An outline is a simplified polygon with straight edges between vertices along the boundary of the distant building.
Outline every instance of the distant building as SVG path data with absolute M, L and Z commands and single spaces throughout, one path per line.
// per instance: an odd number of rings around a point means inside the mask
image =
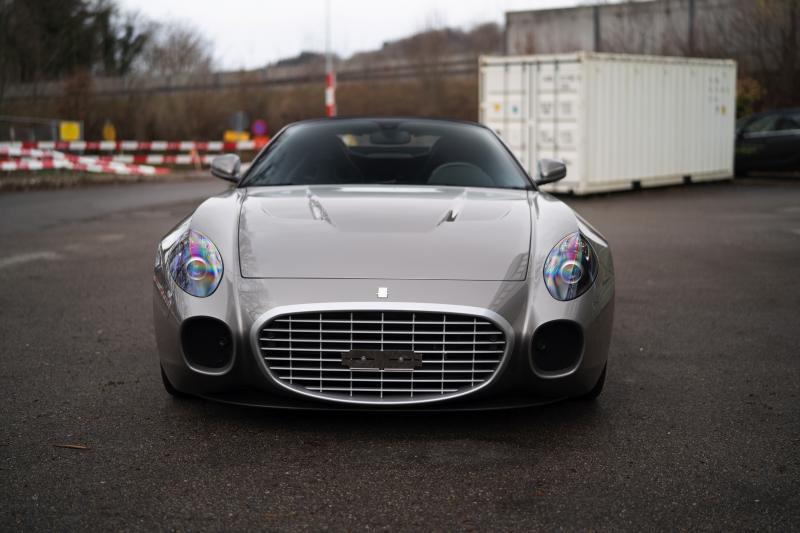
M 506 13 L 506 53 L 511 54 L 540 54 L 587 51 L 668 55 L 724 55 L 724 48 L 718 35 L 727 28 L 740 0 L 654 0 L 581 6 L 568 8 L 513 12 Z

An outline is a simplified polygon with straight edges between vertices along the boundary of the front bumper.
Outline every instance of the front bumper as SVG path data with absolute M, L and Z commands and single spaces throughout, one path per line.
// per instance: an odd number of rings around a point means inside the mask
M 589 291 L 573 301 L 559 302 L 550 297 L 543 285 L 524 281 L 494 282 L 488 281 L 265 279 L 226 278 L 213 295 L 203 299 L 189 296 L 174 285 L 171 279 L 156 270 L 154 294 L 155 329 L 161 364 L 171 383 L 180 391 L 217 400 L 247 405 L 310 409 L 338 409 L 371 408 L 401 410 L 417 409 L 434 410 L 483 409 L 544 403 L 563 398 L 585 394 L 595 385 L 606 363 L 613 316 L 613 276 L 600 277 Z M 289 306 L 335 309 L 359 307 L 365 309 L 401 307 L 405 309 L 453 308 L 460 307 L 486 310 L 501 317 L 510 327 L 510 348 L 494 378 L 484 387 L 464 395 L 423 404 L 345 404 L 305 397 L 280 385 L 266 372 L 252 341 L 252 333 L 266 313 L 275 313 Z M 181 348 L 181 326 L 187 319 L 200 316 L 216 318 L 226 323 L 232 332 L 233 356 L 231 363 L 222 369 L 205 369 L 190 365 Z M 536 371 L 531 361 L 531 339 L 539 325 L 555 320 L 569 320 L 579 325 L 583 333 L 583 351 L 576 365 L 557 373 Z M 391 303 L 376 301 L 378 286 L 388 287 Z

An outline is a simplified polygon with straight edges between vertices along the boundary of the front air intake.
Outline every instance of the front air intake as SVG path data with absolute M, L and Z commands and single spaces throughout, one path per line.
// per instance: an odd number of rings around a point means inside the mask
M 233 344 L 230 330 L 225 323 L 217 319 L 209 317 L 194 317 L 186 320 L 181 327 L 181 337 L 183 353 L 187 361 L 191 366 L 202 369 L 209 369 L 216 370 L 224 368 L 230 364 L 233 356 Z
M 583 351 L 583 333 L 581 328 L 577 323 L 566 320 L 555 320 L 539 326 L 534 334 L 531 351 L 534 368 L 538 371 L 544 373 L 555 373 L 567 371 L 575 367 L 578 363 Z

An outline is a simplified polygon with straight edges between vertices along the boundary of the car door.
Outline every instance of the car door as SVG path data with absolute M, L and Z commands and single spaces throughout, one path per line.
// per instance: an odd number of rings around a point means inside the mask
M 746 122 L 739 133 L 736 144 L 736 166 L 738 170 L 760 169 L 767 165 L 771 157 L 770 153 L 777 130 L 778 123 L 781 116 L 778 112 L 758 116 Z
M 770 161 L 776 169 L 787 170 L 797 169 L 800 161 L 800 111 L 790 111 L 781 115 L 777 122 L 775 134 L 768 141 L 768 152 L 770 157 Z

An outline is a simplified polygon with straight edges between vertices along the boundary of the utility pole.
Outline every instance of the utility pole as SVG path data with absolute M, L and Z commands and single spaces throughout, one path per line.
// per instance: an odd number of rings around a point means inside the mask
M 331 42 L 332 37 L 331 22 L 331 0 L 326 0 L 326 85 L 325 94 L 326 116 L 333 117 L 337 115 L 336 108 L 335 93 L 336 85 Z
M 695 31 L 694 28 L 695 24 L 696 8 L 696 4 L 695 0 L 689 0 L 688 5 L 688 23 L 687 38 L 688 56 L 695 56 L 695 42 L 694 35 Z
M 594 3 L 593 8 L 593 22 L 594 52 L 602 52 L 601 24 L 600 23 L 600 5 Z

